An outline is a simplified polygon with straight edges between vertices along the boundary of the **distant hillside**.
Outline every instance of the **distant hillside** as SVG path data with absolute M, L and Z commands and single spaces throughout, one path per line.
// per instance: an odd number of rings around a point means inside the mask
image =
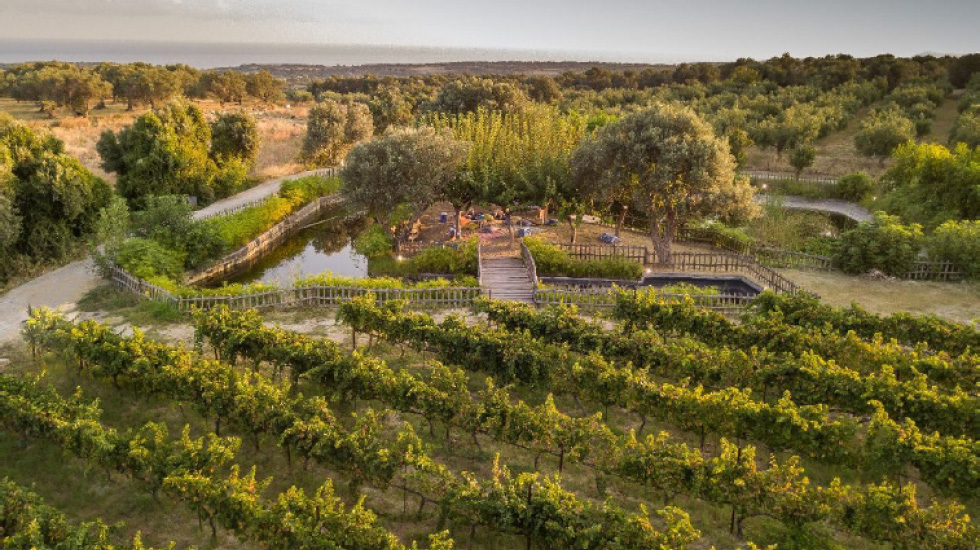
M 268 71 L 273 74 L 291 81 L 339 76 L 352 77 L 368 75 L 404 77 L 418 75 L 447 74 L 500 75 L 518 74 L 555 76 L 568 71 L 582 72 L 596 66 L 613 71 L 655 69 L 662 69 L 673 66 L 668 64 L 615 63 L 603 62 L 530 62 L 520 61 L 486 62 L 478 61 L 418 64 L 371 64 L 351 66 L 337 65 L 333 66 L 297 64 L 250 64 L 223 68 L 247 72 Z

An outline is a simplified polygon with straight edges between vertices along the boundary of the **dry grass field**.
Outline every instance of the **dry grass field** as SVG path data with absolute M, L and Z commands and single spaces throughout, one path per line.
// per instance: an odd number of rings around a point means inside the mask
M 66 151 L 80 160 L 84 166 L 110 181 L 114 181 L 114 176 L 103 171 L 96 147 L 99 136 L 106 130 L 117 131 L 133 122 L 135 118 L 148 110 L 144 107 L 128 112 L 123 104 L 109 103 L 105 109 L 93 109 L 88 117 L 61 117 L 51 118 L 37 109 L 32 103 L 18 102 L 9 98 L 0 98 L 0 112 L 6 112 L 35 128 L 49 131 L 65 143 Z M 272 106 L 255 103 L 247 103 L 242 106 L 228 104 L 223 106 L 216 101 L 194 101 L 207 114 L 243 109 L 251 113 L 257 120 L 261 141 L 261 147 L 252 175 L 261 180 L 288 175 L 302 170 L 302 166 L 296 162 L 306 127 L 306 119 L 309 105 L 287 106 Z

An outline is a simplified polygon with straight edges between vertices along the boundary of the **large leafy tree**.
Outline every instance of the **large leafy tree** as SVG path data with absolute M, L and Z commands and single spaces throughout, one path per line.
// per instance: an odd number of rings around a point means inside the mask
M 250 74 L 245 76 L 246 88 L 248 95 L 267 103 L 271 103 L 281 100 L 284 96 L 283 90 L 285 83 L 282 79 L 276 77 L 267 71 L 260 71 L 259 73 Z
M 716 136 L 709 125 L 689 109 L 674 105 L 658 104 L 652 107 L 605 126 L 592 138 L 586 140 L 575 153 L 573 161 L 577 176 L 591 178 L 598 193 L 615 192 L 628 187 L 632 205 L 649 218 L 650 237 L 660 262 L 671 262 L 671 246 L 679 227 L 690 221 L 710 216 L 732 216 L 749 215 L 755 211 L 751 188 L 746 179 L 736 177 L 735 164 L 725 139 Z
M 375 219 L 397 246 L 404 238 L 407 229 L 422 212 L 440 198 L 444 188 L 458 176 L 465 158 L 467 146 L 448 135 L 438 133 L 430 128 L 413 129 L 391 129 L 383 136 L 356 146 L 349 154 L 341 176 L 344 183 L 343 194 L 354 208 L 362 209 Z
M 244 112 L 220 114 L 211 125 L 212 134 L 211 149 L 211 156 L 216 159 L 236 158 L 251 166 L 254 162 L 260 148 L 260 140 L 257 123 L 253 117 Z
M 91 233 L 100 209 L 108 203 L 112 193 L 111 188 L 102 180 L 93 175 L 75 159 L 63 153 L 63 143 L 48 135 L 41 135 L 5 116 L 0 116 L 0 248 L 9 260 L 16 254 L 36 261 L 61 258 L 76 243 Z M 12 271 L 14 262 L 10 261 L 0 264 L 0 281 Z
M 184 100 L 175 100 L 162 109 L 142 115 L 130 126 L 117 133 L 109 131 L 104 132 L 97 145 L 105 170 L 118 173 L 117 190 L 133 206 L 139 208 L 145 205 L 145 197 L 176 194 L 193 195 L 206 202 L 233 191 L 242 185 L 246 177 L 241 156 L 231 155 L 212 157 L 212 130 L 200 109 Z M 221 144 L 218 152 L 226 153 L 237 148 L 235 144 Z
M 306 163 L 317 166 L 328 166 L 340 164 L 353 146 L 360 142 L 372 137 L 374 129 L 371 112 L 367 106 L 362 103 L 341 103 L 326 99 L 310 109 L 307 127 L 307 133 L 302 146 L 301 157 Z
M 577 114 L 563 115 L 557 108 L 539 106 L 512 113 L 479 109 L 474 112 L 459 115 L 437 114 L 430 116 L 426 121 L 438 129 L 448 129 L 455 138 L 470 144 L 463 171 L 458 179 L 445 189 L 443 198 L 453 204 L 458 213 L 474 202 L 496 204 L 506 209 L 521 203 L 562 208 L 579 198 L 577 191 L 572 191 L 568 164 L 569 158 L 585 132 L 586 120 Z

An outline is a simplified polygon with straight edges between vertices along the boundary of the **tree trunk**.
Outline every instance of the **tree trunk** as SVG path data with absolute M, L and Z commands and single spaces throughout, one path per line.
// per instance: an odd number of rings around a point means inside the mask
M 460 238 L 461 232 L 461 215 L 464 207 L 458 207 L 454 204 L 453 206 L 454 210 L 454 222 L 455 234 L 453 239 L 454 241 Z
M 571 244 L 576 244 L 577 240 L 577 234 L 578 226 L 575 219 L 571 215 L 568 217 L 568 221 L 570 229 L 570 238 Z
M 668 213 L 664 218 L 662 222 L 658 220 L 656 215 L 652 215 L 650 223 L 650 233 L 651 239 L 656 256 L 656 263 L 669 265 L 672 263 L 671 252 L 671 246 L 675 236 L 676 232 L 673 216 Z
M 620 237 L 622 229 L 623 228 L 628 211 L 628 206 L 622 205 L 617 219 L 615 231 L 615 236 Z

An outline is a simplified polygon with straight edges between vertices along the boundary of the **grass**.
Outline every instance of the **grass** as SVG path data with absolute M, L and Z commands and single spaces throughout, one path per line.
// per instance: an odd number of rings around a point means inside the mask
M 917 314 L 933 314 L 952 321 L 963 323 L 980 320 L 980 282 L 951 282 L 879 280 L 833 272 L 817 272 L 794 270 L 780 270 L 783 274 L 796 283 L 817 294 L 827 303 L 837 306 L 847 306 L 853 301 L 873 313 L 888 314 L 901 311 Z
M 35 128 L 49 131 L 65 143 L 66 152 L 79 159 L 86 168 L 110 182 L 115 180 L 114 174 L 107 173 L 102 169 L 101 160 L 96 150 L 96 144 L 102 132 L 108 130 L 117 131 L 132 123 L 135 118 L 147 111 L 148 107 L 140 107 L 127 112 L 125 103 L 109 103 L 105 109 L 92 109 L 87 117 L 64 116 L 61 112 L 54 118 L 39 112 L 36 106 L 29 102 L 18 102 L 10 98 L 0 97 L 0 112 L 6 112 Z M 233 105 L 223 106 L 215 100 L 192 100 L 207 114 L 242 108 L 256 117 L 261 142 L 260 149 L 251 176 L 262 180 L 289 175 L 303 170 L 302 166 L 295 162 L 305 134 L 308 106 L 289 107 L 264 105 L 260 103 L 247 103 L 243 106 Z

